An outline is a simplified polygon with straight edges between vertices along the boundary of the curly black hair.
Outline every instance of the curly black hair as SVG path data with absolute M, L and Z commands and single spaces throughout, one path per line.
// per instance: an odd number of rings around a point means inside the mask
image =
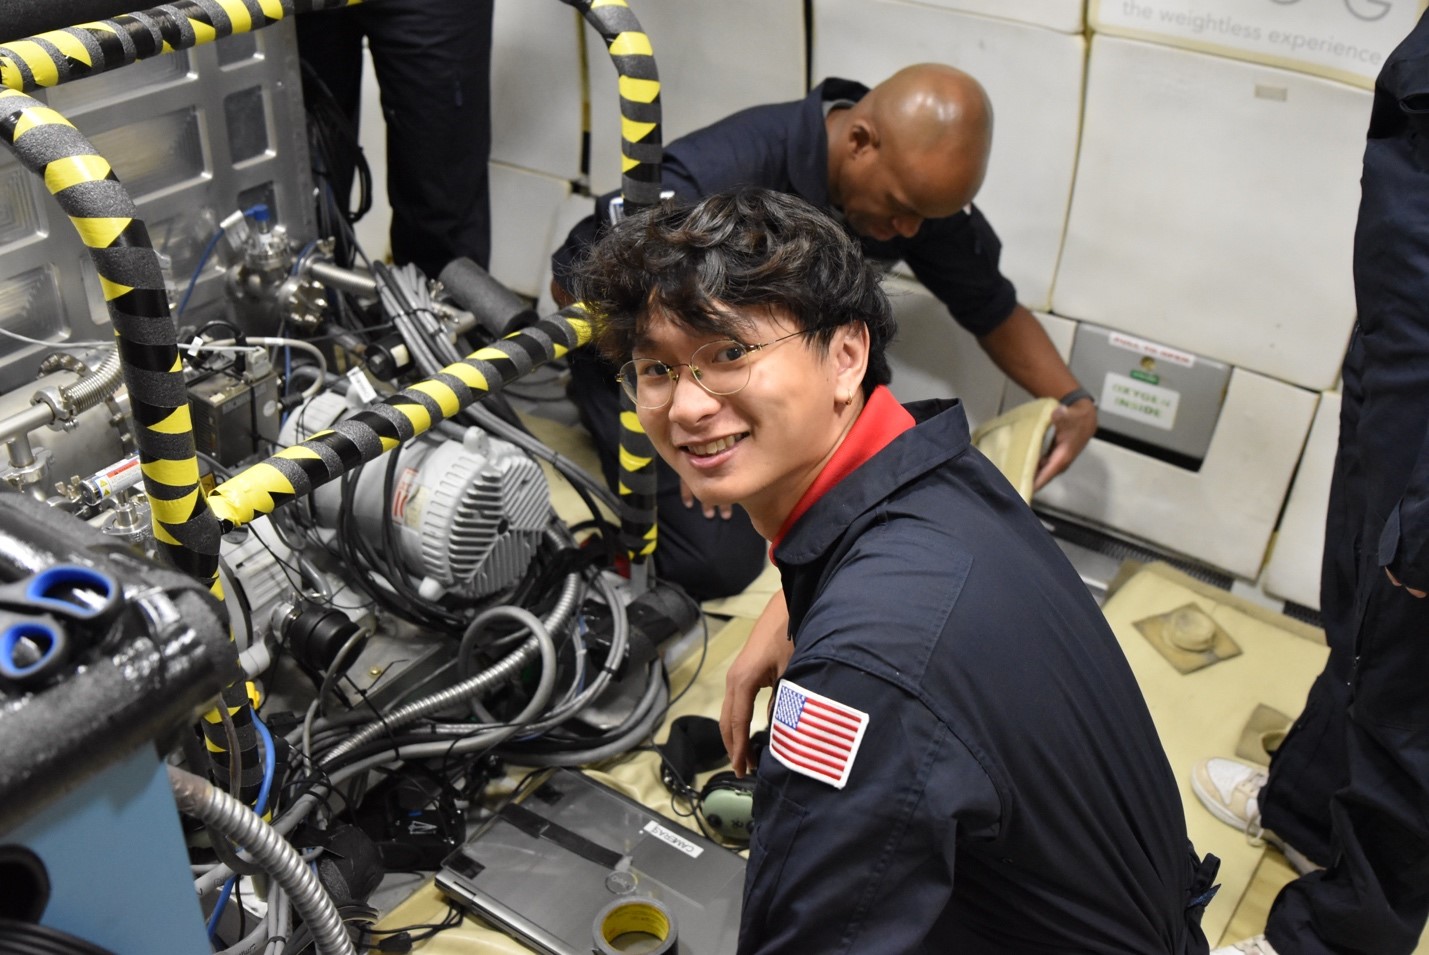
M 870 341 L 869 365 L 862 387 L 866 393 L 892 376 L 884 351 L 897 330 L 891 306 L 881 285 L 882 269 L 866 260 L 857 241 L 833 218 L 797 197 L 765 189 L 746 189 L 709 196 L 695 205 L 669 199 L 624 219 L 607 232 L 576 268 L 573 288 L 595 321 L 594 344 L 616 364 L 625 361 L 652 310 L 669 317 L 693 331 L 741 338 L 742 320 L 727 309 L 762 309 L 789 318 L 824 350 L 838 327 L 860 322 L 868 326 Z

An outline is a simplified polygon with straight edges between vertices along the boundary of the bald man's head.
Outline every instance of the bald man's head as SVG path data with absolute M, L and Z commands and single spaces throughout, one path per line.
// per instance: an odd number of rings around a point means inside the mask
M 920 64 L 900 70 L 848 109 L 831 111 L 826 122 L 829 139 L 828 167 L 831 199 L 841 208 L 854 231 L 881 239 L 914 235 L 924 219 L 950 216 L 968 205 L 983 184 L 991 145 L 992 107 L 985 91 L 973 77 L 948 65 Z

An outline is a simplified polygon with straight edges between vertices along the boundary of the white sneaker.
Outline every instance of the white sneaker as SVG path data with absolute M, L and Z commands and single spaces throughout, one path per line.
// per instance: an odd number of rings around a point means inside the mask
M 1202 804 L 1218 819 L 1244 832 L 1252 845 L 1270 844 L 1280 851 L 1297 873 L 1302 875 L 1322 868 L 1262 826 L 1259 795 L 1268 778 L 1267 772 L 1257 766 L 1230 758 L 1215 757 L 1203 761 L 1194 767 L 1191 778 L 1192 789 Z
M 1212 950 L 1209 955 L 1279 955 L 1262 934 L 1231 945 Z

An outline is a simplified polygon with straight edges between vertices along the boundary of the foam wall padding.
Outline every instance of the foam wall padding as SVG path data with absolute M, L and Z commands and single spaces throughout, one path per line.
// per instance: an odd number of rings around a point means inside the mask
M 636 3 L 632 7 L 651 42 L 659 75 L 664 143 L 749 106 L 800 98 L 805 92 L 804 20 L 802 0 L 726 0 L 717 4 L 688 0 Z M 620 187 L 620 124 L 616 79 L 601 38 L 587 27 L 585 37 L 590 89 L 590 180 L 592 193 L 600 194 Z
M 582 129 L 582 81 L 581 47 L 588 29 L 578 12 L 549 0 L 495 3 L 491 76 L 492 104 L 492 160 L 569 180 L 579 178 Z M 603 45 L 593 62 L 600 80 L 613 89 L 616 79 Z
M 1216 430 L 1200 470 L 1194 472 L 1094 438 L 1072 466 L 1038 493 L 1037 502 L 1108 529 L 1205 562 L 1232 574 L 1251 580 L 1258 578 L 1267 547 L 1315 411 L 1318 395 L 1238 367 L 1233 371 Z
M 1057 314 L 1088 320 L 1320 391 L 1334 384 L 1355 313 L 1350 265 L 1370 93 L 1295 72 L 1100 35 L 1092 43 L 1080 163 L 1052 305 Z
M 1019 300 L 1030 309 L 1047 311 L 1071 191 L 1076 158 L 1086 46 L 1084 38 L 1005 20 L 962 14 L 899 0 L 814 0 L 813 77 L 841 76 L 874 85 L 908 64 L 931 61 L 948 63 L 973 75 L 985 86 L 994 105 L 995 129 L 989 171 L 976 201 L 1002 239 L 1002 271 L 1016 284 Z
M 534 298 L 541 292 L 541 282 L 549 282 L 549 254 L 565 235 L 553 236 L 554 225 L 558 214 L 571 192 L 570 181 L 493 161 L 489 166 L 493 241 L 490 273 L 499 281 L 519 294 Z
M 898 322 L 898 333 L 888 352 L 893 371 L 892 392 L 902 402 L 933 398 L 956 398 L 962 399 L 971 427 L 975 427 L 999 414 L 1006 379 L 982 350 L 973 336 L 952 320 L 945 306 L 915 281 L 893 275 L 884 282 Z
M 1330 488 L 1339 431 L 1341 396 L 1335 392 L 1322 394 L 1278 530 L 1272 553 L 1265 570 L 1263 586 L 1267 593 L 1318 610 L 1320 606 L 1320 580 Z
M 1084 12 L 1085 0 L 924 0 L 926 5 L 961 12 L 1000 18 L 1045 27 L 1066 33 L 1082 32 L 1085 22 Z
M 1381 0 L 1305 3 L 1277 0 L 1273 3 L 1247 3 L 1243 0 L 1092 0 L 1088 18 L 1095 31 L 1143 39 L 1313 73 L 1370 89 L 1385 59 L 1402 38 L 1410 32 L 1425 6 L 1423 0 L 1416 2 Z

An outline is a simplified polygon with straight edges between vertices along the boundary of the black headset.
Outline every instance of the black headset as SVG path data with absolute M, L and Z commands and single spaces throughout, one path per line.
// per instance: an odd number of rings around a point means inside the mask
M 755 780 L 753 776 L 739 777 L 727 770 L 715 774 L 698 790 L 691 784 L 698 774 L 725 764 L 727 759 L 717 721 L 704 716 L 681 716 L 673 722 L 666 742 L 657 747 L 662 759 L 661 780 L 673 794 L 688 800 L 702 823 L 727 841 L 745 843 L 749 841 L 753 824 L 753 803 Z

